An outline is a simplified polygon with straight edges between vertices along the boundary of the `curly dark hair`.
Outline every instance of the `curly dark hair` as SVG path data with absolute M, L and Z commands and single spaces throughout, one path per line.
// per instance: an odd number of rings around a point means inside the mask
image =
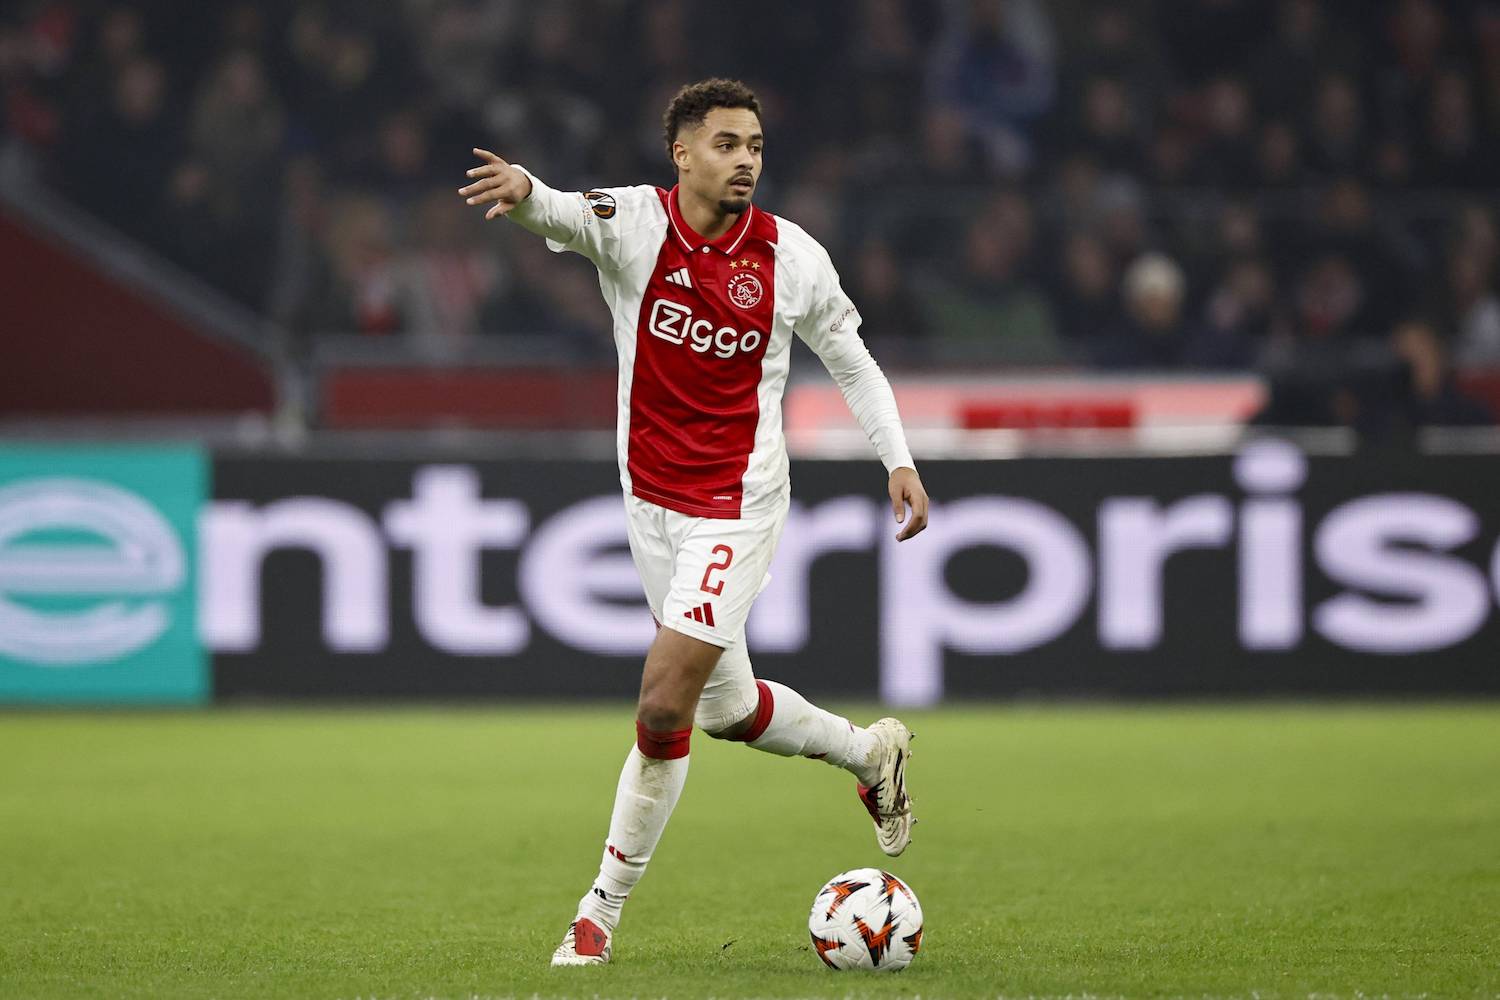
M 711 78 L 684 86 L 670 102 L 663 116 L 663 126 L 666 149 L 671 159 L 673 145 L 683 128 L 700 126 L 709 112 L 716 108 L 743 108 L 752 111 L 758 118 L 762 117 L 760 103 L 752 90 L 741 81 L 724 78 Z

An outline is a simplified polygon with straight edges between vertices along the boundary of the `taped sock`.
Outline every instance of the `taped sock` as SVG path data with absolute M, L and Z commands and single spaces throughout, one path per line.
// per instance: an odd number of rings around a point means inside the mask
M 850 772 L 864 785 L 876 778 L 878 742 L 873 734 L 843 718 L 813 705 L 793 689 L 774 681 L 757 681 L 759 700 L 754 723 L 738 738 L 756 749 L 782 756 L 800 756 L 821 760 Z
M 637 744 L 628 755 L 619 780 L 607 838 L 598 873 L 589 891 L 581 898 L 577 912 L 613 931 L 620 919 L 625 900 L 643 875 L 683 789 L 689 765 L 688 746 L 690 730 L 663 732 L 647 730 L 637 722 Z

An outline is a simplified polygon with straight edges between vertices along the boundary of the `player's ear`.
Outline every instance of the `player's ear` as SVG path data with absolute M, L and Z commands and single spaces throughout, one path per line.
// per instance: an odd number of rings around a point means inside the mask
M 680 170 L 686 166 L 689 155 L 687 148 L 684 143 L 679 140 L 673 142 L 672 152 L 674 165 Z

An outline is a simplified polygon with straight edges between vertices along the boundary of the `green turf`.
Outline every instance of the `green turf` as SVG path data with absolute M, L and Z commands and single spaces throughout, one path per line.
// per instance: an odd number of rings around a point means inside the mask
M 715 997 L 1128 995 L 1132 996 L 1500 996 L 1500 707 L 1021 708 L 913 714 L 918 753 L 910 776 L 921 822 L 909 854 L 888 865 L 914 886 L 928 914 L 923 953 L 905 974 L 879 975 L 826 972 L 806 944 L 805 915 L 815 889 L 839 869 L 883 863 L 847 778 L 830 768 L 695 738 L 690 783 L 648 875 L 630 903 L 609 968 L 550 970 L 545 964 L 597 862 L 616 775 L 632 733 L 629 707 L 582 710 L 223 711 L 198 714 L 0 714 L 0 997 Z

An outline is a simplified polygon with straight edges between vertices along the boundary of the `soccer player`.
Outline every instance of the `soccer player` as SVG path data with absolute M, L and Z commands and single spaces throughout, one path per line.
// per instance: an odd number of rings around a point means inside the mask
M 617 442 L 630 548 L 659 630 L 645 660 L 637 713 L 636 741 L 621 772 L 600 869 L 551 961 L 554 966 L 607 963 L 624 902 L 642 876 L 685 783 L 691 727 L 774 754 L 819 759 L 853 773 L 882 850 L 893 857 L 907 848 L 913 819 L 904 780 L 911 733 L 899 720 L 885 717 L 864 729 L 817 707 L 783 684 L 755 679 L 746 647 L 745 621 L 761 589 L 789 507 L 789 476 L 780 408 L 794 332 L 819 355 L 889 472 L 888 490 L 903 542 L 927 524 L 928 500 L 909 453 L 890 386 L 858 334 L 860 319 L 823 248 L 799 226 L 752 206 L 765 143 L 756 95 L 738 81 L 712 79 L 684 87 L 664 115 L 665 141 L 679 181 L 671 191 L 645 185 L 566 193 L 551 189 L 529 171 L 481 148 L 461 197 L 542 236 L 553 251 L 572 250 L 596 264 L 619 355 Z

